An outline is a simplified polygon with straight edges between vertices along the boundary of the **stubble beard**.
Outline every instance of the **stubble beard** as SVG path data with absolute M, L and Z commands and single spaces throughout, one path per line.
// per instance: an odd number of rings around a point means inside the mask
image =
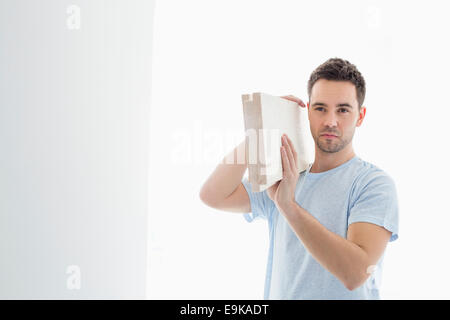
M 341 139 L 341 137 L 337 137 L 332 139 L 327 139 L 320 136 L 319 137 L 315 139 L 316 144 L 321 151 L 327 153 L 335 153 L 340 151 L 348 144 L 351 139 Z

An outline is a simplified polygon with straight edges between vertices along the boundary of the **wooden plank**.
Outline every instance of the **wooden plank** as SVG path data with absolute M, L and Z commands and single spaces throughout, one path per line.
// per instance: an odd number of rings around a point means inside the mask
M 293 143 L 298 155 L 297 166 L 300 172 L 304 171 L 314 160 L 314 143 L 310 131 L 307 109 L 300 107 L 297 103 L 280 97 L 258 92 L 259 93 L 247 94 L 242 95 L 244 122 L 247 140 L 246 149 L 246 157 L 248 161 L 249 181 L 252 186 L 252 191 L 257 192 L 263 191 L 278 181 L 282 179 L 282 168 L 280 151 L 282 134 L 286 133 Z

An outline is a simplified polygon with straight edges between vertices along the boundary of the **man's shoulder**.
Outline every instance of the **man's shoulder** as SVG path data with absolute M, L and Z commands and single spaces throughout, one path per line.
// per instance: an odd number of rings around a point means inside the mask
M 395 183 L 392 177 L 387 171 L 382 169 L 377 165 L 371 162 L 361 159 L 359 156 L 356 162 L 355 161 L 355 166 L 354 171 L 356 172 L 355 179 L 355 183 L 362 187 L 366 187 L 369 185 L 379 184 L 388 185 L 395 188 Z

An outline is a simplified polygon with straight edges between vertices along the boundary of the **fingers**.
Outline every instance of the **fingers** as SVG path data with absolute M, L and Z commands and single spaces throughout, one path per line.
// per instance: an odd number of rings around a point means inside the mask
M 296 166 L 295 159 L 294 161 L 293 151 L 291 148 L 291 146 L 288 141 L 287 135 L 283 135 L 282 140 L 285 140 L 282 142 L 286 152 L 287 156 L 290 167 L 291 173 L 295 173 L 297 171 Z
M 280 97 L 297 103 L 302 107 L 306 108 L 306 106 L 303 101 L 299 98 L 292 95 L 288 95 L 286 96 L 282 96 Z
M 283 172 L 283 178 L 286 178 L 289 174 L 291 170 L 290 165 L 285 146 L 281 146 L 281 153 Z
M 292 141 L 291 140 L 287 135 L 285 135 L 289 145 L 292 153 L 293 155 L 293 159 L 294 169 L 293 167 L 294 172 L 297 172 L 298 155 L 296 151 Z M 291 164 L 292 166 L 292 163 Z

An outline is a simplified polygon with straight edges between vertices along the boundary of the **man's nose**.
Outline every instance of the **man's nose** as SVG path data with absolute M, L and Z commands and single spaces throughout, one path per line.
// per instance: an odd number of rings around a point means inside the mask
M 332 112 L 329 112 L 326 116 L 324 123 L 324 126 L 331 127 L 336 127 L 337 125 L 337 119 L 336 115 Z

